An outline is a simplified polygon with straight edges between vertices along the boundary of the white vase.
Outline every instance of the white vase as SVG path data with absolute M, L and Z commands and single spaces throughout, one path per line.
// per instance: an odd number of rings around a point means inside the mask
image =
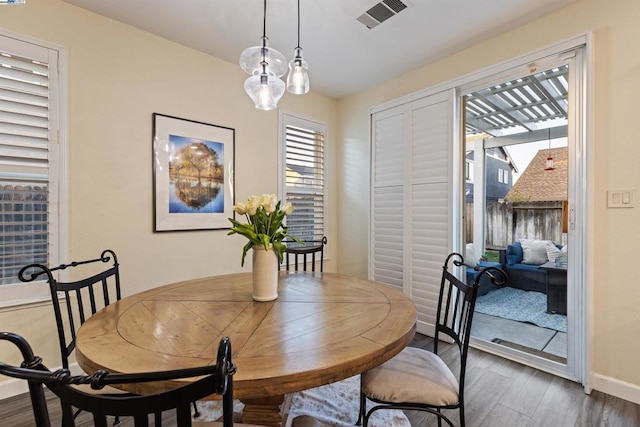
M 269 250 L 265 250 L 263 246 L 253 246 L 253 299 L 257 301 L 271 301 L 276 299 L 278 295 L 278 258 L 274 249 L 270 245 Z

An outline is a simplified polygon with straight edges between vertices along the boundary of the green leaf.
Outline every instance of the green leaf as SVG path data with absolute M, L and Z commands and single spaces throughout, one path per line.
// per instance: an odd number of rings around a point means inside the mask
M 285 245 L 281 243 L 281 237 L 280 240 L 276 241 L 273 242 L 273 246 L 276 253 L 278 257 L 279 263 L 283 263 L 283 256 L 285 248 Z
M 243 248 L 243 250 L 241 262 L 241 266 L 244 266 L 245 258 L 248 251 L 250 249 L 254 246 L 253 242 L 248 242 Z
M 271 243 L 271 240 L 269 235 L 264 234 L 262 235 L 261 236 L 262 243 L 264 246 L 265 250 L 268 250 Z

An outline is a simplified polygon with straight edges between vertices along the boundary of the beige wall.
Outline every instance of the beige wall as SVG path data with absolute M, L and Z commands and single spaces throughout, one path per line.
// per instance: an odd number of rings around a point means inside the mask
M 256 112 L 241 88 L 245 77 L 239 67 L 92 14 L 56 0 L 29 0 L 26 6 L 1 8 L 0 28 L 63 46 L 69 50 L 69 129 L 71 234 L 70 257 L 74 259 L 97 253 L 106 246 L 117 251 L 122 265 L 122 275 L 127 293 L 190 277 L 239 271 L 242 238 L 219 231 L 152 234 L 151 177 L 151 113 L 157 112 L 236 128 L 236 198 L 277 190 L 277 112 Z M 634 125 L 635 106 L 640 90 L 640 55 L 635 44 L 640 38 L 640 3 L 636 0 L 583 0 L 549 16 L 337 103 L 313 94 L 297 98 L 285 94 L 279 108 L 329 123 L 330 204 L 335 207 L 329 218 L 332 259 L 326 268 L 362 276 L 367 275 L 370 155 L 368 121 L 369 108 L 402 96 L 467 74 L 592 29 L 595 36 L 595 94 L 593 101 L 593 198 L 588 214 L 590 254 L 592 326 L 588 339 L 593 350 L 590 355 L 591 373 L 640 388 L 640 340 L 640 292 L 634 268 L 639 255 L 640 209 L 606 209 L 606 189 L 638 188 L 640 169 L 636 165 L 640 152 Z M 45 361 L 56 357 L 55 337 L 46 307 L 0 312 L 1 328 L 26 334 Z
M 366 243 L 368 239 L 367 222 L 360 219 L 369 212 L 369 146 L 368 109 L 394 99 L 471 73 L 587 31 L 593 31 L 595 39 L 594 96 L 591 100 L 593 108 L 592 166 L 590 171 L 592 199 L 587 216 L 589 223 L 587 235 L 591 252 L 588 260 L 588 268 L 591 275 L 589 294 L 592 327 L 587 338 L 592 350 L 590 357 L 591 384 L 598 389 L 605 382 L 613 383 L 617 381 L 640 402 L 640 340 L 640 288 L 637 277 L 637 263 L 640 253 L 640 203 L 633 209 L 606 209 L 606 193 L 608 189 L 632 188 L 640 191 L 640 169 L 637 165 L 640 157 L 640 145 L 634 117 L 640 92 L 640 52 L 636 44 L 640 37 L 640 3 L 636 0 L 583 0 L 544 18 L 467 49 L 431 65 L 409 73 L 339 102 L 339 118 L 340 122 L 338 163 L 339 179 L 349 183 L 339 188 L 338 231 L 342 256 L 337 267 L 341 271 L 365 276 L 367 271 Z
M 253 194 L 277 193 L 278 112 L 258 112 L 243 89 L 245 75 L 236 63 L 229 63 L 88 12 L 57 0 L 30 0 L 23 6 L 2 7 L 0 11 L 0 30 L 9 31 L 68 48 L 69 160 L 70 253 L 67 261 L 97 257 L 105 247 L 115 250 L 121 264 L 121 276 L 125 295 L 178 280 L 240 271 L 241 248 L 246 242 L 242 236 L 227 236 L 227 230 L 188 232 L 152 233 L 152 113 L 156 112 L 229 127 L 236 129 L 235 154 L 236 200 L 241 201 Z M 46 307 L 0 311 L 0 329 L 24 334 L 50 367 L 60 364 L 52 312 Z M 337 127 L 337 102 L 314 94 L 298 97 L 286 93 L 279 105 L 280 109 L 325 122 L 329 125 L 329 155 L 335 157 L 332 134 Z M 330 260 L 324 265 L 327 271 L 335 270 L 337 251 L 335 232 L 328 230 Z M 335 180 L 329 176 L 330 205 L 335 205 Z M 335 215 L 330 212 L 329 223 L 335 224 Z

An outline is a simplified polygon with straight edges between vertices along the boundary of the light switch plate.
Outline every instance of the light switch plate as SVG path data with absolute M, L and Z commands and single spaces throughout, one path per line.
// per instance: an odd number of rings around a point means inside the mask
M 607 193 L 607 206 L 610 208 L 633 208 L 635 203 L 635 190 L 608 190 Z

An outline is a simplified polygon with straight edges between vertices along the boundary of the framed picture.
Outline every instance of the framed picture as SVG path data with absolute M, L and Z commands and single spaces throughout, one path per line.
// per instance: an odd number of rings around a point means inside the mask
M 154 232 L 198 230 L 229 229 L 231 225 L 227 218 L 234 218 L 233 203 L 235 130 L 231 128 L 153 113 L 153 154 Z

